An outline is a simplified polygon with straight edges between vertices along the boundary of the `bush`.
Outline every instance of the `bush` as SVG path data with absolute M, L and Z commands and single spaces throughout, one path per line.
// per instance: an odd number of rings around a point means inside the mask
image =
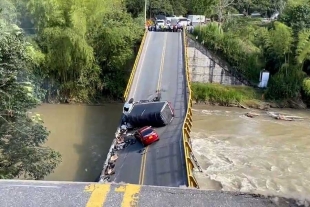
M 215 104 L 216 103 L 224 106 L 228 106 L 232 104 L 238 104 L 248 100 L 256 99 L 258 97 L 258 93 L 253 88 L 245 86 L 227 86 L 218 84 L 204 83 L 193 83 L 192 86 L 193 94 L 193 98 L 197 101 L 195 102 L 203 101 L 207 101 L 211 103 L 211 104 Z
M 215 22 L 212 22 L 200 28 L 195 28 L 194 32 L 194 36 L 198 36 L 199 42 L 204 42 L 204 46 L 209 49 L 213 51 L 218 55 L 222 57 L 233 67 L 238 69 L 238 72 L 242 73 L 246 78 L 253 82 L 257 82 L 258 80 L 260 70 L 263 68 L 263 64 L 261 60 L 261 50 L 255 45 L 251 41 L 254 37 L 255 28 L 251 25 L 244 26 L 244 28 L 234 31 L 234 28 L 230 28 L 229 30 L 225 31 L 223 30 L 222 26 Z M 243 32 L 239 33 L 241 29 Z
M 304 79 L 305 75 L 302 71 L 296 68 L 282 68 L 276 75 L 272 76 L 271 77 L 268 89 L 266 94 L 266 98 L 274 100 L 280 100 L 293 98 L 298 97 L 302 86 L 302 80 Z
M 302 88 L 306 95 L 309 96 L 310 96 L 310 78 L 305 78 L 303 81 Z

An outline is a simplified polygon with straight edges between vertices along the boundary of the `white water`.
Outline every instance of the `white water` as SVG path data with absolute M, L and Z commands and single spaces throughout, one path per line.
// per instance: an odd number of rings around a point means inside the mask
M 262 194 L 283 196 L 303 200 L 306 198 L 310 199 L 310 115 L 309 111 L 281 111 L 292 115 L 305 117 L 304 121 L 286 121 L 276 120 L 270 117 L 263 111 L 254 111 L 262 115 L 254 118 L 249 118 L 243 115 L 249 110 L 233 108 L 217 107 L 197 106 L 194 111 L 194 119 L 192 132 L 191 136 L 193 149 L 197 159 L 203 170 L 203 173 L 195 172 L 196 176 L 201 188 L 208 189 L 221 189 L 227 191 L 237 191 Z

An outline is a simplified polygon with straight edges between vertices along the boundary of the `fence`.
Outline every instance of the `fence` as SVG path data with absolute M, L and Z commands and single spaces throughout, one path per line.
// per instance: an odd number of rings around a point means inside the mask
M 137 68 L 143 48 L 146 38 L 148 30 L 146 28 L 140 45 L 139 50 L 137 55 L 131 72 L 130 77 L 128 81 L 126 89 L 124 93 L 124 100 L 126 101 L 128 97 L 131 87 L 133 81 Z
M 183 34 L 183 47 L 184 61 L 186 76 L 188 98 L 186 116 L 184 121 L 182 130 L 183 132 L 183 142 L 185 161 L 186 166 L 187 178 L 188 186 L 191 187 L 199 188 L 198 182 L 197 181 L 193 174 L 193 170 L 195 167 L 194 163 L 191 157 L 192 153 L 192 149 L 190 139 L 190 135 L 192 124 L 192 96 L 191 85 L 189 75 L 189 69 L 187 53 L 187 48 L 186 33 L 184 29 Z

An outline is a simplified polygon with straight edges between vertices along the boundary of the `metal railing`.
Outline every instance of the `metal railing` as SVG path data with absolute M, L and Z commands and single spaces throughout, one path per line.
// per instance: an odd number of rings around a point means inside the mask
M 197 181 L 193 174 L 193 170 L 195 167 L 194 163 L 191 157 L 192 152 L 192 148 L 190 143 L 190 135 L 192 124 L 192 95 L 190 79 L 189 73 L 189 69 L 187 53 L 187 48 L 186 33 L 184 29 L 183 34 L 183 43 L 184 63 L 186 75 L 186 81 L 188 92 L 187 90 L 188 96 L 187 107 L 186 116 L 183 125 L 182 129 L 183 137 L 183 143 L 185 160 L 187 176 L 188 187 L 200 188 Z
M 130 77 L 128 81 L 126 89 L 124 93 L 124 97 L 123 95 L 125 101 L 127 100 L 131 87 L 137 68 L 144 45 L 146 38 L 148 30 L 146 28 L 140 45 L 139 50 L 136 57 L 133 67 L 131 72 Z

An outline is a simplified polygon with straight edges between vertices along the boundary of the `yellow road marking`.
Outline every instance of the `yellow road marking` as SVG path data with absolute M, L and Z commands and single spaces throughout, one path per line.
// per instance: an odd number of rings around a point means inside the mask
M 144 154 L 142 156 L 141 161 L 140 172 L 139 179 L 139 183 L 137 184 L 141 185 L 142 180 L 141 182 L 142 178 L 142 173 L 144 164 L 145 156 L 145 151 Z
M 90 197 L 86 205 L 86 207 L 102 207 L 110 190 L 110 185 L 108 184 L 91 184 L 85 187 L 85 189 L 86 192 L 91 192 L 91 193 Z
M 140 171 L 139 184 L 139 185 L 143 185 L 144 181 L 145 168 L 146 164 L 146 157 L 149 146 L 147 146 L 143 155 L 142 156 Z
M 121 206 L 124 207 L 136 207 L 138 204 L 139 194 L 141 187 L 142 186 L 136 185 L 128 184 L 125 186 L 121 186 L 115 189 L 116 192 L 124 192 L 124 194 Z
M 163 49 L 161 58 L 161 62 L 158 81 L 157 87 L 157 91 L 159 91 L 161 86 L 162 72 L 163 72 L 164 64 L 165 55 L 166 47 L 167 37 L 167 33 L 165 33 Z M 147 146 L 144 153 L 142 157 L 140 171 L 139 181 L 139 185 L 143 185 L 144 183 L 145 170 L 146 164 L 146 160 L 147 154 L 149 147 L 150 146 Z

